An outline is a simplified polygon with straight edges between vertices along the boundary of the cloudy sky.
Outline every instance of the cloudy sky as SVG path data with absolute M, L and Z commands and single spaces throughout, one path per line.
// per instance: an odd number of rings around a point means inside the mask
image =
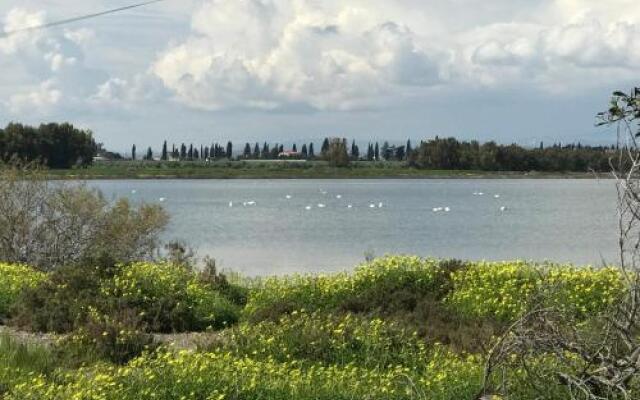
M 98 140 L 117 150 L 127 150 L 134 141 L 139 146 L 155 145 L 165 138 L 177 142 L 207 143 L 221 140 L 300 142 L 328 136 L 344 136 L 364 140 L 417 140 L 437 135 L 532 144 L 542 141 L 601 143 L 613 141 L 608 132 L 594 128 L 594 114 L 604 108 L 613 89 L 628 89 L 640 83 L 640 7 L 635 0 L 168 0 L 148 6 L 51 29 L 0 37 L 0 122 L 68 121 L 93 130 Z M 136 0 L 3 0 L 0 4 L 0 32 L 13 30 L 130 4 Z

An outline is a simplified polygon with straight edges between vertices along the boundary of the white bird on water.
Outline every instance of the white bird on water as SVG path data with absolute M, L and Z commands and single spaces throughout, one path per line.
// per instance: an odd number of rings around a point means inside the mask
M 501 206 L 500 209 L 501 212 L 503 212 L 507 210 L 507 207 L 505 206 Z
M 254 201 L 250 201 L 246 203 L 248 204 L 246 205 L 252 206 L 256 205 L 256 202 Z
M 433 207 L 433 212 L 439 212 L 443 210 L 443 208 L 441 207 L 435 207 L 434 209 Z
M 305 208 L 306 210 L 310 210 L 313 208 L 310 206 L 306 206 Z
M 445 207 L 444 210 L 445 212 L 449 212 L 452 210 L 448 207 Z
M 342 195 L 336 195 L 337 200 L 338 199 L 341 199 L 342 197 Z
M 495 194 L 494 197 L 495 198 L 497 199 L 501 197 L 500 196 L 499 194 Z
M 373 204 L 373 203 L 368 206 L 371 208 L 375 208 L 376 207 L 375 204 Z
M 162 197 L 160 197 L 159 200 L 161 202 L 165 202 L 166 200 L 166 198 Z
M 354 207 L 350 204 L 346 207 L 350 209 Z
M 233 203 L 231 200 L 229 203 L 229 207 L 233 207 Z
M 316 206 L 318 206 L 318 208 L 324 208 L 327 206 L 324 204 L 320 203 Z
M 132 191 L 131 189 L 131 194 L 136 194 L 137 192 L 134 188 Z
M 293 197 L 290 195 L 286 195 L 286 197 L 285 195 L 286 199 L 290 199 Z
M 383 203 L 381 202 L 378 203 L 378 208 L 382 208 L 383 207 Z

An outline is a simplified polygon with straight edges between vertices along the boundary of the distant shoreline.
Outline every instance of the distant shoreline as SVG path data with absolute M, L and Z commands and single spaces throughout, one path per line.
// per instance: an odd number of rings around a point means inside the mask
M 611 173 L 577 172 L 526 172 L 447 170 L 432 170 L 411 168 L 399 163 L 353 163 L 350 167 L 337 168 L 321 162 L 307 163 L 271 163 L 219 162 L 211 164 L 195 163 L 125 162 L 102 162 L 84 169 L 48 170 L 47 174 L 50 179 L 71 180 L 96 180 L 155 179 L 159 180 L 178 179 L 280 179 L 284 180 L 291 179 L 611 179 Z

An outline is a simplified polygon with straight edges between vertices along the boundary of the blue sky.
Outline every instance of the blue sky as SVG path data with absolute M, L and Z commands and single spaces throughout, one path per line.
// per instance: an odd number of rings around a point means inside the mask
M 69 121 L 94 131 L 97 139 L 113 149 L 127 151 L 132 143 L 157 146 L 166 138 L 174 142 L 251 141 L 303 142 L 329 136 L 344 136 L 363 141 L 421 139 L 437 135 L 534 145 L 540 141 L 611 143 L 611 133 L 593 127 L 595 113 L 605 108 L 610 93 L 616 89 L 628 89 L 640 83 L 640 9 L 634 0 L 548 0 L 237 0 L 169 0 L 149 6 L 61 27 L 0 38 L 0 124 L 11 122 Z M 130 4 L 132 0 L 4 0 L 0 5 L 0 29 L 6 31 Z

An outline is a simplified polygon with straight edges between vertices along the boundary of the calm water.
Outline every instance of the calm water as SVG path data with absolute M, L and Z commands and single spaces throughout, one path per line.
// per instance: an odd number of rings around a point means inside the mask
M 615 261 L 616 232 L 615 193 L 612 181 L 581 180 L 206 180 L 91 181 L 109 198 L 126 196 L 135 201 L 162 202 L 172 217 L 166 238 L 184 240 L 196 249 L 199 255 L 211 254 L 224 267 L 252 275 L 348 269 L 363 260 L 366 254 L 405 253 L 443 257 L 497 260 L 515 258 L 601 264 L 601 260 Z M 450 207 L 450 212 L 433 212 L 438 207 Z

